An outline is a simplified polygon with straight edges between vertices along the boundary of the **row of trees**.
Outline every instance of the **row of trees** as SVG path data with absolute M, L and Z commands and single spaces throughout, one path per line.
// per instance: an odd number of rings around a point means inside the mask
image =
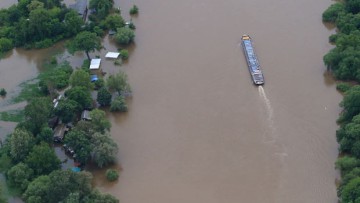
M 336 133 L 337 140 L 339 143 L 339 151 L 344 155 L 337 160 L 335 166 L 341 171 L 342 179 L 338 189 L 338 196 L 342 203 L 351 203 L 360 202 L 360 86 L 356 85 L 352 87 L 341 82 L 336 89 L 344 92 L 344 98 L 340 105 L 343 109 L 338 122 L 340 126 Z M 330 37 L 330 41 L 337 46 L 324 56 L 324 62 L 337 79 L 346 80 L 352 80 L 360 82 L 360 0 L 344 0 L 346 1 L 337 2 L 329 7 L 323 14 L 323 21 L 328 22 L 335 23 L 339 31 Z

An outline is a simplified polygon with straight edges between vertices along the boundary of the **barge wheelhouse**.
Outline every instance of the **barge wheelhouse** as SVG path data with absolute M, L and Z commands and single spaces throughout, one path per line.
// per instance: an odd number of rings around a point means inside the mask
M 253 48 L 252 41 L 249 35 L 243 35 L 241 39 L 242 39 L 242 45 L 245 55 L 250 73 L 253 81 L 255 85 L 263 85 L 264 83 L 264 78 L 256 55 Z

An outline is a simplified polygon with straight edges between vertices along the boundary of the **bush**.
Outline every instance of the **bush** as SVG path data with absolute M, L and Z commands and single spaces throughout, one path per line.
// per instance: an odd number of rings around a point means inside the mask
M 118 59 L 114 61 L 114 65 L 121 66 L 122 64 L 122 60 L 120 59 Z
M 116 181 L 118 179 L 119 175 L 117 170 L 113 169 L 108 169 L 106 172 L 106 176 L 107 180 L 112 181 Z
M 123 48 L 120 52 L 120 55 L 123 60 L 127 60 L 129 58 L 129 54 L 128 50 L 124 49 Z
M 111 104 L 111 100 L 112 96 L 110 92 L 104 87 L 103 87 L 98 91 L 97 98 L 97 102 L 102 106 L 109 106 Z
M 3 88 L 1 88 L 0 91 L 0 96 L 6 96 L 7 93 L 5 89 Z
M 337 170 L 338 168 L 343 176 L 344 175 L 346 174 L 356 167 L 358 167 L 360 163 L 360 161 L 354 157 L 344 156 L 345 157 L 338 158 L 335 164 Z
M 46 39 L 35 43 L 34 47 L 37 49 L 46 48 L 52 46 L 54 42 L 53 43 L 52 39 Z
M 53 64 L 57 64 L 58 62 L 57 63 L 57 58 L 54 56 L 52 56 L 50 60 L 50 63 Z
M 119 96 L 116 98 L 111 102 L 110 111 L 114 111 L 127 112 L 128 110 L 127 103 L 126 105 L 125 97 L 123 96 Z
M 105 83 L 104 79 L 100 78 L 99 79 L 92 83 L 94 83 L 94 89 L 97 89 L 95 90 L 102 88 L 105 84 Z
M 0 52 L 5 52 L 11 50 L 13 47 L 12 41 L 10 39 L 4 38 L 0 38 Z
M 135 30 L 136 28 L 136 27 L 133 22 L 130 22 L 128 26 L 130 29 Z
M 127 27 L 117 28 L 117 32 L 115 36 L 115 40 L 119 43 L 125 45 L 126 45 L 130 44 L 133 40 L 135 36 L 135 34 L 133 30 Z
M 351 87 L 351 85 L 350 84 L 341 82 L 342 83 L 338 83 L 336 87 L 337 90 L 343 93 L 350 89 Z
M 130 9 L 130 12 L 129 10 L 130 15 L 133 15 L 138 14 L 138 10 L 139 10 L 137 6 L 136 5 L 132 5 L 134 6 Z

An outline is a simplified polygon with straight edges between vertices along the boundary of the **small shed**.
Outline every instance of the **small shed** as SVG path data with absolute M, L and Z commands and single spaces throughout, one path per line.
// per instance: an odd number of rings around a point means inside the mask
M 54 143 L 55 142 L 59 143 L 63 141 L 65 134 L 68 130 L 68 129 L 64 124 L 60 124 L 56 126 L 54 130 L 54 136 L 53 134 L 54 139 Z
M 117 52 L 109 52 L 104 56 L 107 58 L 111 58 L 115 59 L 119 57 L 118 56 L 121 54 Z
M 90 68 L 90 70 L 95 70 L 100 68 L 101 59 L 91 59 Z
M 90 112 L 91 111 L 85 110 L 84 110 L 81 115 L 81 119 L 85 121 L 91 121 Z

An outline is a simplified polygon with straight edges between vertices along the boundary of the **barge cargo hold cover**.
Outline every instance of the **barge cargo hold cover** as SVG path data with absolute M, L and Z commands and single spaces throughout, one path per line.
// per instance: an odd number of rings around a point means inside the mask
M 242 45 L 245 55 L 250 73 L 253 81 L 255 85 L 263 85 L 264 83 L 264 79 L 261 69 L 260 71 L 260 66 L 252 44 L 252 41 L 249 35 L 243 35 L 241 39 L 242 39 Z

